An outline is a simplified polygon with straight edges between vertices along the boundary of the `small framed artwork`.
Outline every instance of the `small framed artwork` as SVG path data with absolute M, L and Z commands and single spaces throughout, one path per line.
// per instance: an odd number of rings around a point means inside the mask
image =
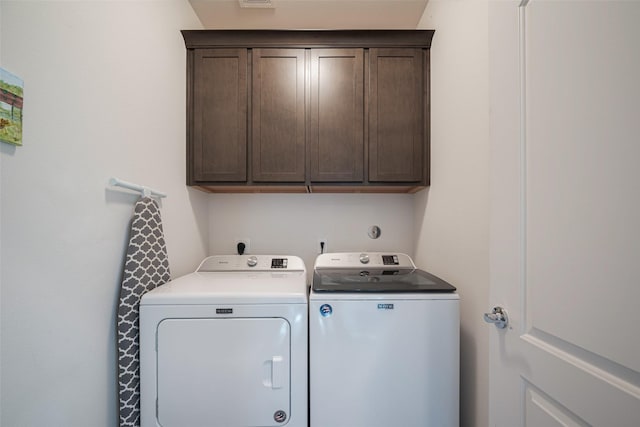
M 17 145 L 22 145 L 22 128 L 23 106 L 23 92 L 24 84 L 23 80 L 0 67 L 0 141 Z

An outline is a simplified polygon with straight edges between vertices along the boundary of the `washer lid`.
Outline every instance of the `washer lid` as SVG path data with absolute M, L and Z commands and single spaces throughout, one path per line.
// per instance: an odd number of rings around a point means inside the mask
M 323 269 L 315 268 L 312 287 L 314 292 L 367 292 L 374 293 L 381 292 L 394 293 L 439 292 L 453 292 L 457 289 L 450 284 L 434 275 L 422 270 L 415 269 Z

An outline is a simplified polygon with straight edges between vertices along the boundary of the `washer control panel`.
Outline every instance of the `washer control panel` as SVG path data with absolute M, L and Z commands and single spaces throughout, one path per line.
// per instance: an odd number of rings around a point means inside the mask
M 369 252 L 370 253 L 357 252 L 355 253 L 327 253 L 319 255 L 316 259 L 314 268 L 361 268 L 365 265 L 369 268 L 383 267 L 392 266 L 398 268 L 409 268 L 416 269 L 415 265 L 409 256 L 405 254 L 397 253 Z
M 399 260 L 398 255 L 382 255 L 382 261 L 384 265 L 392 265 L 396 266 L 399 265 Z

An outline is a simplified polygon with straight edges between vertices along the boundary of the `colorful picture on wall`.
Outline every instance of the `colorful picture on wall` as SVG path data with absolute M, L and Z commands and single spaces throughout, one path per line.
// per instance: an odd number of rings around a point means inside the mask
M 0 69 L 0 141 L 22 146 L 22 128 L 23 106 L 23 92 L 24 84 L 23 80 L 1 68 Z

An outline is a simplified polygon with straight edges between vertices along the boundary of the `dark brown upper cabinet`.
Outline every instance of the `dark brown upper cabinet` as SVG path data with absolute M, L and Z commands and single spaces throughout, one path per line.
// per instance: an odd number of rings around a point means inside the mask
M 409 49 L 391 48 L 383 49 L 371 48 L 370 53 L 369 145 L 369 181 L 374 182 L 422 182 L 424 170 L 423 101 L 423 80 L 422 51 L 418 49 Z
M 310 181 L 314 183 L 333 182 L 362 183 L 364 179 L 363 167 L 364 159 L 364 49 L 311 49 L 311 87 L 310 102 L 311 118 L 309 138 Z
M 259 49 L 253 49 L 253 69 L 251 114 L 253 182 L 274 182 L 305 183 L 305 49 Z
M 192 154 L 190 158 L 191 166 L 191 182 L 237 182 L 246 181 L 247 177 L 246 157 L 247 151 L 247 49 L 201 49 L 193 54 L 193 91 L 191 95 L 193 102 L 190 114 L 192 120 L 190 141 Z
M 187 50 L 187 183 L 209 192 L 414 192 L 429 185 L 429 49 L 434 30 L 350 30 L 328 31 L 240 30 L 184 30 L 183 34 Z

